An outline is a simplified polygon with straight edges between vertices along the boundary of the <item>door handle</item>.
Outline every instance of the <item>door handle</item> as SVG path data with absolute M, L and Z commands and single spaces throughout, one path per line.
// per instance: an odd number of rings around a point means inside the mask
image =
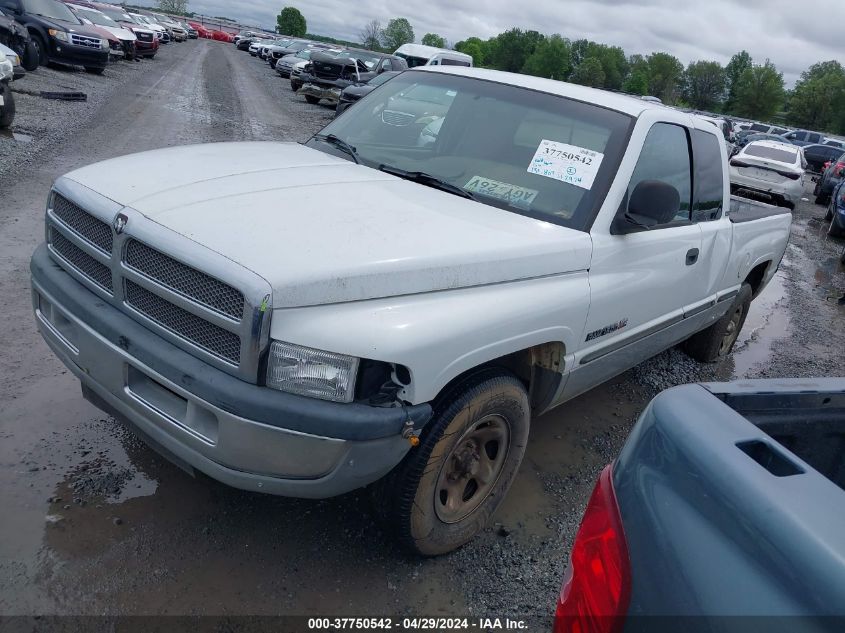
M 699 249 L 695 248 L 689 250 L 686 255 L 686 265 L 689 266 L 693 265 L 697 262 L 699 255 Z

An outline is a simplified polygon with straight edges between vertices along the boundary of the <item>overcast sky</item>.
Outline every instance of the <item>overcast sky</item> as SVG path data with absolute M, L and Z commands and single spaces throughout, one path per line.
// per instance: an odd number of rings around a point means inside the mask
M 800 5 L 808 10 L 798 10 L 795 0 L 556 0 L 536 0 L 524 2 L 509 0 L 487 0 L 483 2 L 464 0 L 430 0 L 413 3 L 400 3 L 383 0 L 309 0 L 289 2 L 306 16 L 309 32 L 357 41 L 360 30 L 369 20 L 378 19 L 384 26 L 391 17 L 407 17 L 419 41 L 428 31 L 444 35 L 451 44 L 471 36 L 488 38 L 515 26 L 548 34 L 557 33 L 571 39 L 587 38 L 602 43 L 621 46 L 627 54 L 665 51 L 675 55 L 685 64 L 698 60 L 715 60 L 725 64 L 735 52 L 744 48 L 761 64 L 768 56 L 777 66 L 791 86 L 802 71 L 817 61 L 837 59 L 842 51 L 842 28 L 845 23 L 845 2 L 811 0 Z M 189 0 L 189 10 L 208 15 L 226 16 L 249 23 L 271 28 L 285 0 Z M 400 7 L 414 7 L 418 10 L 407 9 L 399 15 Z M 144 4 L 153 4 L 152 0 L 140 0 Z

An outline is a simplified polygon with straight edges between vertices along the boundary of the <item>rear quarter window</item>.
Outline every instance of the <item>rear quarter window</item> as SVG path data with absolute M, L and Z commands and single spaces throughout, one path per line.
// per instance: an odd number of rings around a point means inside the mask
M 691 218 L 693 222 L 700 222 L 716 220 L 720 217 L 723 209 L 724 191 L 723 154 L 716 136 L 700 130 L 692 130 L 692 137 L 694 184 L 693 208 Z

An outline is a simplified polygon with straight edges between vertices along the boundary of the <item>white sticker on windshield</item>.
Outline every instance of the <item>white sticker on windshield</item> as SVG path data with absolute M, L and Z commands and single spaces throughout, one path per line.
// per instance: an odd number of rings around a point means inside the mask
M 469 192 L 476 193 L 501 200 L 516 208 L 528 210 L 539 192 L 536 190 L 528 189 L 515 185 L 486 178 L 476 175 L 471 178 L 463 188 Z
M 527 170 L 530 173 L 558 180 L 587 190 L 591 189 L 596 175 L 601 165 L 604 154 L 587 149 L 559 142 L 543 139 L 540 144 Z

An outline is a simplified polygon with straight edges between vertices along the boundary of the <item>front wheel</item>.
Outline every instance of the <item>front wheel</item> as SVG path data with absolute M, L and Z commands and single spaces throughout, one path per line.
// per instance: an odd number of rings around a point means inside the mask
M 316 105 L 321 101 L 318 97 L 310 95 L 306 95 L 305 98 L 307 103 L 308 103 L 312 105 Z
M 382 483 L 379 496 L 379 505 L 402 543 L 417 554 L 431 556 L 444 554 L 463 546 L 482 530 L 503 499 L 515 478 L 524 455 L 530 428 L 530 408 L 526 389 L 516 377 L 503 370 L 491 369 L 472 376 L 452 390 L 435 406 L 434 417 L 421 436 L 421 442 Z
M 750 284 L 743 284 L 739 292 L 725 315 L 708 328 L 696 334 L 683 343 L 683 347 L 686 353 L 697 361 L 705 363 L 712 363 L 725 358 L 732 350 L 744 325 L 751 303 L 753 293 Z
M 12 92 L 8 83 L 1 84 L 0 93 L 2 93 L 4 105 L 0 106 L 0 129 L 5 129 L 11 126 L 15 116 L 16 108 Z
M 34 41 L 30 40 L 26 42 L 22 56 L 22 65 L 27 72 L 35 71 L 40 66 L 40 55 Z
M 39 65 L 43 66 L 47 65 L 49 59 L 47 46 L 42 36 L 38 33 L 33 33 L 31 41 L 35 50 L 35 54 Z

